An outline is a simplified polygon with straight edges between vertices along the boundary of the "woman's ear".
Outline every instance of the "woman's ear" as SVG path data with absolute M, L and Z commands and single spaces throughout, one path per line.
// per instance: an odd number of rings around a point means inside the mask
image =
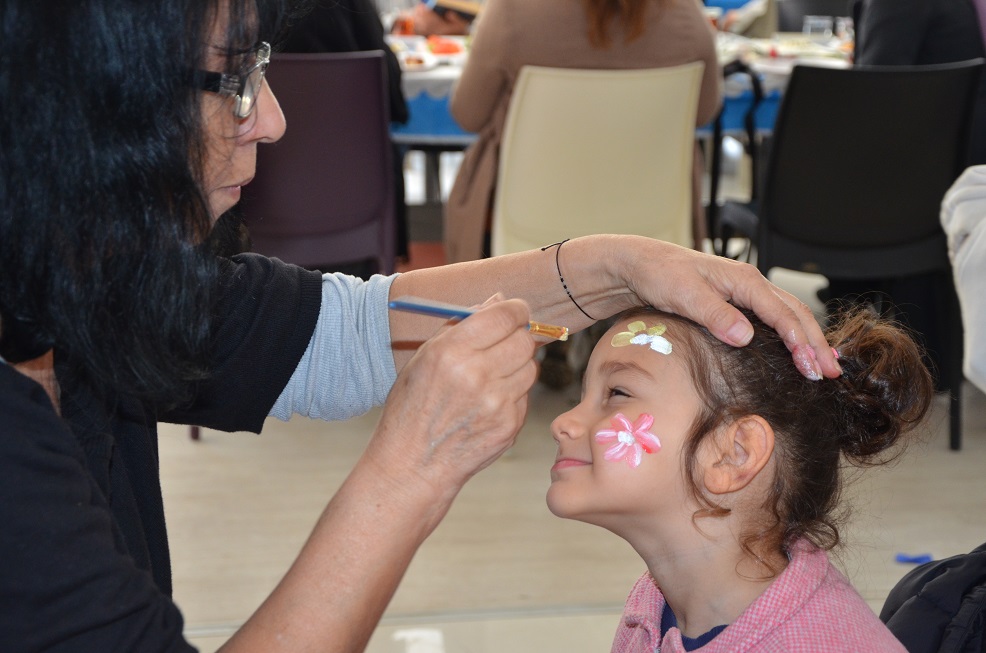
M 707 490 L 714 494 L 726 494 L 743 489 L 757 476 L 771 458 L 774 446 L 774 431 L 767 421 L 757 415 L 747 415 L 731 422 L 714 437 L 707 439 L 708 448 L 703 457 L 704 466 L 704 483 Z

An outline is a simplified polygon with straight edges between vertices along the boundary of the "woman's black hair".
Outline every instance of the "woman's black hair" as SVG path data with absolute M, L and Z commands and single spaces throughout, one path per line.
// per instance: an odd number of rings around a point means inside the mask
M 775 432 L 775 469 L 770 491 L 763 506 L 767 519 L 742 538 L 745 549 L 757 558 L 764 545 L 783 552 L 796 540 L 805 539 L 823 549 L 832 549 L 839 543 L 840 497 L 844 460 L 856 466 L 868 466 L 890 461 L 902 451 L 903 435 L 922 421 L 934 395 L 933 378 L 924 363 L 920 347 L 906 330 L 865 307 L 838 317 L 826 331 L 827 340 L 839 352 L 843 375 L 837 379 L 807 380 L 797 370 L 781 337 L 749 311 L 743 311 L 754 327 L 754 339 L 745 347 L 728 346 L 694 323 L 678 316 L 661 313 L 659 318 L 669 326 L 666 335 L 685 360 L 702 403 L 684 449 L 684 466 L 694 496 L 706 507 L 695 517 L 725 515 L 728 511 L 699 490 L 699 471 L 695 463 L 701 443 L 720 427 L 746 415 L 760 415 Z M 643 313 L 638 308 L 623 315 L 624 319 Z
M 238 73 L 239 52 L 274 33 L 283 10 L 280 0 L 85 0 L 6 0 L 0 10 L 0 95 L 3 99 L 0 120 L 0 355 L 15 363 L 54 347 L 58 361 L 79 380 L 115 393 L 172 405 L 187 399 L 189 383 L 209 374 L 208 341 L 218 266 L 205 243 L 212 225 L 202 186 L 204 138 L 199 91 L 188 83 L 190 70 L 200 69 L 216 11 L 229 11 L 228 71 Z

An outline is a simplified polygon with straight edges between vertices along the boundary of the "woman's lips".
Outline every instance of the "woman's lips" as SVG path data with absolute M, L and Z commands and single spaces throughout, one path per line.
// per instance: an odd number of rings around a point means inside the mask
M 252 177 L 244 180 L 238 183 L 231 184 L 227 186 L 222 189 L 228 193 L 237 195 L 237 196 L 241 193 L 242 187 L 250 183 L 253 179 Z

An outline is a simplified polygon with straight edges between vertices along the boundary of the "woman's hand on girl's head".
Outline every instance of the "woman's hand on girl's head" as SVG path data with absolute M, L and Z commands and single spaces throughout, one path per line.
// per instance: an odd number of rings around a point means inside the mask
M 526 416 L 528 392 L 536 380 L 535 341 L 528 330 L 530 311 L 522 300 L 490 301 L 469 318 L 445 328 L 421 346 L 399 375 L 385 405 L 383 414 L 367 453 L 386 473 L 424 480 L 450 499 L 470 477 L 491 463 L 510 447 Z
M 752 336 L 752 326 L 733 304 L 750 309 L 781 335 L 802 374 L 809 378 L 839 377 L 841 369 L 810 308 L 796 297 L 772 284 L 754 267 L 747 264 L 650 239 L 643 239 L 627 253 L 622 263 L 624 267 L 623 277 L 629 286 L 644 303 L 685 316 L 705 326 L 720 340 L 736 346 L 746 345 Z

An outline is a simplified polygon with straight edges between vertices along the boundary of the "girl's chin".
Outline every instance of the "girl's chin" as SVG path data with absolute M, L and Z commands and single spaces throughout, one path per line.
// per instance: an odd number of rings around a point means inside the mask
M 557 517 L 567 519 L 572 519 L 577 518 L 572 508 L 562 495 L 562 493 L 556 484 L 552 484 L 547 493 L 546 500 L 547 506 L 550 512 Z

